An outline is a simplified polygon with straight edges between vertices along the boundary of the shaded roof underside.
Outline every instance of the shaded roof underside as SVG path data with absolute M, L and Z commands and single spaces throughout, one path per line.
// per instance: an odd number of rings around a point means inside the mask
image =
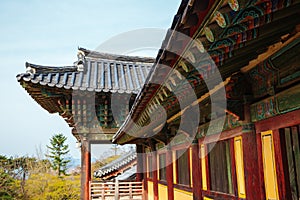
M 292 36 L 296 25 L 300 23 L 299 18 L 299 1 L 295 1 L 291 4 L 284 1 L 280 3 L 271 0 L 263 1 L 258 0 L 254 1 L 236 1 L 240 4 L 238 10 L 234 11 L 228 4 L 227 1 L 216 1 L 212 0 L 207 1 L 195 0 L 183 1 L 179 11 L 174 20 L 171 31 L 167 35 L 159 53 L 153 71 L 149 76 L 150 80 L 159 77 L 167 85 L 180 85 L 180 80 L 175 76 L 169 78 L 161 64 L 167 65 L 173 68 L 177 67 L 180 73 L 189 75 L 193 75 L 190 64 L 177 55 L 173 55 L 173 53 L 168 51 L 168 46 L 175 46 L 179 52 L 186 50 L 201 68 L 203 64 L 204 70 L 207 63 L 201 59 L 200 51 L 208 52 L 215 63 L 224 81 L 235 73 L 238 73 L 242 67 L 248 66 L 249 62 L 255 59 L 264 52 L 271 46 L 281 41 L 284 36 L 288 35 Z M 137 127 L 132 122 L 137 122 L 139 127 L 144 125 L 138 121 L 147 121 L 146 114 L 152 109 L 147 105 L 154 105 L 158 103 L 163 103 L 160 97 L 165 95 L 159 86 L 146 83 L 140 94 L 137 98 L 127 119 L 132 119 L 126 121 L 114 137 L 113 142 L 120 143 L 136 143 L 136 138 L 126 134 Z M 190 80 L 190 84 L 197 88 L 198 98 L 207 93 L 207 88 L 203 87 L 203 83 L 201 83 L 201 77 L 196 77 Z M 181 38 L 176 38 L 176 31 L 186 34 L 195 40 L 197 45 L 190 47 L 188 42 Z M 216 11 L 224 15 L 226 24 L 222 28 L 216 21 Z M 205 12 L 200 9 L 201 5 L 208 5 Z M 170 101 L 170 105 L 175 102 L 169 96 L 166 101 Z M 181 65 L 179 61 L 187 62 L 185 68 Z M 144 129 L 142 132 L 148 131 Z

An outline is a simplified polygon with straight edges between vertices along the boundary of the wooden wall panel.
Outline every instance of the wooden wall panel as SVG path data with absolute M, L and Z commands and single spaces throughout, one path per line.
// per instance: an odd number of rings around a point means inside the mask
M 193 200 L 193 193 L 182 190 L 176 189 L 175 187 L 174 192 L 174 200 Z
M 158 196 L 160 200 L 167 200 L 168 198 L 168 188 L 167 188 L 168 186 L 160 184 L 158 184 Z

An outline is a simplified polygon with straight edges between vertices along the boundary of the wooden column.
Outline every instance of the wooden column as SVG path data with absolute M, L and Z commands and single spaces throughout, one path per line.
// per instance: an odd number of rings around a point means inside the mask
M 260 178 L 259 167 L 259 156 L 258 154 L 259 150 L 259 146 L 257 143 L 257 136 L 255 131 L 254 124 L 251 123 L 251 116 L 250 105 L 246 98 L 245 97 L 244 112 L 244 122 L 249 124 L 245 125 L 253 128 L 244 133 L 243 133 L 242 137 L 243 151 L 243 156 L 244 172 L 245 180 L 246 198 L 249 199 L 261 199 L 262 195 Z
M 91 160 L 90 145 L 89 141 L 85 139 L 86 140 L 82 139 L 81 142 L 81 199 L 85 200 L 89 200 L 90 198 L 90 189 L 89 184 L 91 180 Z
M 154 196 L 154 200 L 158 200 L 158 176 L 157 169 L 158 171 L 157 164 L 157 153 L 155 149 L 152 153 L 152 159 L 153 175 L 153 188 Z
M 284 172 L 283 157 L 283 152 L 281 146 L 282 146 L 281 143 L 280 133 L 278 129 L 277 130 L 273 130 L 273 138 L 275 154 L 276 172 L 277 178 L 277 182 L 279 199 L 288 199 L 289 194 L 287 194 L 286 185 L 288 185 L 291 183 L 287 182 L 286 181 L 286 177 L 284 177 L 289 175 L 287 173 L 286 176 Z M 289 199 L 291 199 L 290 197 Z
M 143 147 L 140 145 L 136 145 L 137 161 L 137 168 L 136 181 L 142 181 L 143 179 L 143 154 L 144 156 L 143 151 Z
M 167 151 L 166 152 L 166 165 L 167 163 L 166 170 L 167 187 L 168 189 L 168 200 L 174 200 L 174 190 L 173 173 L 173 165 L 172 152 L 171 148 L 168 147 Z
M 201 190 L 202 186 L 201 181 L 200 162 L 199 149 L 198 141 L 199 140 L 195 139 L 192 144 L 192 173 L 193 191 L 193 199 L 196 200 L 200 200 L 201 198 Z
M 143 155 L 143 164 L 144 168 L 143 177 L 144 177 L 143 182 L 143 200 L 148 200 L 148 177 L 147 172 L 148 174 L 147 168 L 148 170 L 147 162 L 147 158 L 145 147 L 143 147 L 143 152 L 145 152 Z

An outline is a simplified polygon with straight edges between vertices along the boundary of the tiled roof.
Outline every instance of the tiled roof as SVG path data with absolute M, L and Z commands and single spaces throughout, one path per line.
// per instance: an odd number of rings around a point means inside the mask
M 79 49 L 83 54 L 82 62 L 80 63 L 80 59 L 72 66 L 59 67 L 35 65 L 34 64 L 26 63 L 27 72 L 17 75 L 18 81 L 30 82 L 34 84 L 39 84 L 45 86 L 68 89 L 87 91 L 121 93 L 138 93 L 144 83 L 146 78 L 152 67 L 154 59 L 150 58 L 146 58 L 107 54 L 91 51 L 83 49 Z M 82 64 L 83 69 L 79 69 L 79 64 Z
M 134 166 L 129 169 L 125 171 L 123 171 L 125 172 L 121 174 L 116 177 L 117 180 L 133 180 L 137 172 L 137 167 L 136 165 Z
M 124 155 L 108 164 L 104 166 L 98 170 L 94 172 L 94 177 L 99 178 L 101 178 L 108 175 L 109 174 L 114 172 L 135 161 L 136 161 L 137 154 L 135 152 L 131 152 L 131 153 L 124 154 Z
M 149 76 L 149 80 L 141 90 L 134 103 L 125 123 L 123 124 L 113 138 L 113 142 L 118 144 L 135 143 L 142 141 L 126 133 L 134 132 L 136 137 L 140 134 L 145 135 L 149 129 L 150 134 L 157 125 L 153 122 L 157 121 L 162 126 L 159 121 L 161 117 L 156 117 L 157 120 L 153 120 L 158 112 L 151 113 L 157 104 L 165 108 L 168 114 L 167 119 L 173 119 L 170 117 L 181 116 L 184 110 L 179 104 L 180 100 L 188 97 L 191 93 L 185 93 L 184 87 L 184 82 L 188 81 L 193 88 L 199 100 L 206 96 L 205 100 L 201 100 L 201 104 L 205 105 L 211 95 L 207 87 L 207 83 L 214 84 L 211 88 L 215 88 L 220 84 L 216 74 L 220 73 L 221 76 L 220 81 L 229 79 L 233 75 L 240 73 L 242 68 L 247 66 L 268 50 L 274 48 L 274 45 L 280 41 L 284 43 L 288 40 L 283 38 L 293 37 L 297 32 L 296 30 L 299 23 L 299 1 L 292 1 L 291 4 L 284 4 L 276 3 L 270 7 L 269 1 L 253 1 L 249 0 L 241 1 L 224 1 L 182 0 L 180 7 L 173 21 L 171 29 L 167 33 L 156 59 L 155 66 Z M 179 95 L 175 96 L 173 90 L 180 90 Z M 175 69 L 174 71 L 165 69 L 165 66 Z M 201 117 L 204 122 L 206 117 L 202 112 Z M 155 127 L 148 126 L 150 120 Z M 159 78 L 160 85 L 150 83 L 155 83 Z M 231 99 L 231 101 L 237 103 L 236 99 Z M 233 112 L 236 106 L 231 106 Z M 184 78 L 177 75 L 179 72 Z M 210 113 L 206 115 L 210 118 Z

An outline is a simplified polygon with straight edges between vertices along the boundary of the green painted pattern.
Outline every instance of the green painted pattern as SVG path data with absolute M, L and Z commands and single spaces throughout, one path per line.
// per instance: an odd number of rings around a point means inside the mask
M 299 109 L 300 109 L 300 85 L 297 85 L 272 97 L 268 98 L 257 103 L 251 105 L 251 118 L 252 122 L 254 122 L 269 118 L 275 116 L 282 114 Z

